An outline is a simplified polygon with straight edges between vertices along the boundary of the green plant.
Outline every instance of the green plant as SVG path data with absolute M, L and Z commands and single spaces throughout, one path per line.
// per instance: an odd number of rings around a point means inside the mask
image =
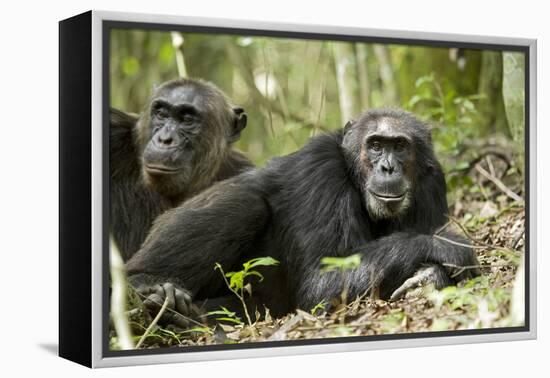
M 321 300 L 320 302 L 313 307 L 310 311 L 311 314 L 314 315 L 318 312 L 317 311 L 321 310 L 321 311 L 325 309 L 327 303 L 325 300 Z
M 478 94 L 463 96 L 459 95 L 454 89 L 444 89 L 433 73 L 418 78 L 415 83 L 417 93 L 411 97 L 405 105 L 406 109 L 415 113 L 422 119 L 433 124 L 432 134 L 436 153 L 441 159 L 445 172 L 462 170 L 468 167 L 468 162 L 459 160 L 461 149 L 466 141 L 475 140 L 479 135 L 479 127 L 472 127 L 479 118 L 476 103 L 484 97 Z M 449 191 L 462 186 L 470 187 L 474 184 L 468 176 L 447 175 Z
M 361 254 L 354 254 L 349 256 L 343 257 L 325 257 L 321 259 L 321 273 L 326 273 L 330 272 L 337 271 L 342 275 L 343 284 L 343 288 L 341 294 L 341 302 L 343 306 L 346 306 L 348 293 L 349 289 L 349 284 L 347 279 L 345 279 L 344 272 L 356 269 L 360 266 L 361 260 Z M 340 320 L 343 325 L 344 322 L 345 312 L 343 312 Z
M 256 270 L 252 269 L 261 266 L 274 266 L 279 264 L 280 262 L 270 257 L 258 257 L 260 258 L 255 258 L 243 263 L 243 269 L 239 271 L 225 273 L 222 267 L 219 263 L 216 263 L 214 269 L 220 271 L 225 282 L 230 291 L 234 293 L 241 302 L 248 324 L 253 325 L 248 311 L 244 297 L 246 291 L 250 296 L 252 293 L 252 286 L 250 282 L 245 282 L 246 279 L 254 276 L 258 277 L 260 283 L 264 279 L 263 275 Z M 221 312 L 224 316 L 229 314 Z
M 220 310 L 211 311 L 206 314 L 209 316 L 215 315 L 217 316 L 221 316 L 216 318 L 216 320 L 221 321 L 228 321 L 237 324 L 242 324 L 242 322 L 241 318 L 236 315 L 236 313 L 229 310 L 226 307 L 222 306 Z
M 322 266 L 321 271 L 324 273 L 338 270 L 341 272 L 358 268 L 360 264 L 361 260 L 361 254 L 355 254 L 345 257 L 325 257 L 321 259 L 321 264 Z

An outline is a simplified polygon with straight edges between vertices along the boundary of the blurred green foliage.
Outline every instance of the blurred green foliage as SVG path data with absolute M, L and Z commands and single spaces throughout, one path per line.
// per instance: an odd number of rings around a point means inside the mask
M 271 157 L 290 153 L 298 149 L 313 135 L 342 127 L 346 118 L 354 116 L 368 108 L 394 106 L 406 108 L 432 124 L 435 149 L 446 170 L 465 164 L 460 159 L 463 143 L 499 133 L 510 139 L 510 133 L 502 119 L 502 67 L 494 68 L 495 64 L 502 64 L 501 52 L 437 47 L 394 45 L 248 36 L 131 30 L 112 30 L 111 35 L 110 89 L 112 106 L 131 112 L 140 113 L 155 85 L 178 77 L 179 72 L 186 72 L 191 77 L 212 81 L 225 92 L 234 103 L 243 106 L 249 115 L 248 126 L 237 146 L 256 163 L 262 165 Z M 522 86 L 521 72 L 516 69 L 515 80 L 508 85 L 511 92 Z M 178 55 L 182 58 L 185 70 L 178 69 Z

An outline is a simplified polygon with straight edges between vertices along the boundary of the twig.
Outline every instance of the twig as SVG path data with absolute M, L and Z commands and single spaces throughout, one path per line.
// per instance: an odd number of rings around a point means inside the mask
M 465 226 L 460 223 L 457 219 L 451 216 L 448 216 L 449 220 L 459 227 L 466 237 L 475 243 L 488 248 L 499 250 L 503 250 L 510 253 L 517 255 L 519 255 L 519 253 L 518 252 L 505 247 L 502 247 L 487 243 L 480 240 L 471 235 L 471 233 L 467 230 Z
M 278 341 L 283 340 L 286 338 L 286 334 L 290 331 L 300 322 L 304 319 L 303 315 L 299 313 L 298 314 L 294 316 L 289 320 L 284 323 L 278 330 L 267 339 L 267 341 Z
M 176 63 L 177 67 L 178 75 L 183 78 L 188 78 L 184 56 L 183 50 L 184 38 L 182 34 L 178 32 L 173 31 L 171 34 L 172 45 L 176 56 Z
M 453 278 L 461 274 L 466 270 L 469 269 L 475 269 L 488 268 L 497 267 L 516 266 L 515 264 L 509 263 L 486 264 L 482 265 L 471 265 L 461 266 L 454 264 L 448 263 L 447 263 L 440 264 L 446 267 L 454 268 L 459 270 L 450 276 Z
M 485 160 L 489 169 L 489 171 L 491 175 L 496 177 L 496 172 L 494 167 L 492 163 L 492 161 L 489 155 L 487 155 L 486 157 L 485 155 Z
M 435 235 L 434 233 L 433 237 L 449 243 L 455 245 L 464 247 L 468 248 L 479 249 L 486 249 L 486 246 L 475 246 L 468 244 L 457 242 L 439 235 Z
M 160 310 L 156 316 L 147 328 L 136 345 L 135 349 L 139 349 L 142 344 L 151 331 L 158 322 L 165 311 L 167 307 L 169 298 L 167 296 Z
M 444 231 L 451 223 L 451 221 L 447 221 L 446 223 L 437 230 L 435 231 L 435 235 L 437 235 Z
M 313 331 L 317 330 L 321 331 L 325 329 L 331 329 L 343 327 L 361 327 L 370 326 L 374 323 L 372 322 L 365 322 L 361 323 L 350 323 L 343 325 L 339 323 L 319 326 L 309 326 L 297 327 L 296 330 L 299 331 Z
M 486 178 L 492 182 L 504 193 L 509 197 L 515 201 L 520 202 L 524 201 L 523 200 L 522 198 L 507 187 L 502 181 L 497 178 L 493 176 L 478 164 L 476 164 L 475 169 Z
M 134 345 L 131 331 L 125 311 L 126 299 L 126 279 L 124 271 L 124 264 L 117 247 L 112 238 L 110 241 L 110 269 L 112 286 L 111 303 L 111 315 L 116 333 L 118 337 L 117 341 L 121 349 L 134 349 Z
M 513 266 L 517 266 L 516 264 L 512 263 L 505 263 L 485 264 L 470 265 L 460 266 L 455 264 L 449 263 L 442 263 L 441 265 L 452 268 L 463 269 L 478 269 L 485 268 L 502 267 Z
M 197 325 L 201 327 L 205 327 L 206 325 L 186 316 L 175 310 L 168 308 L 167 307 L 166 311 L 177 314 L 186 320 Z M 158 302 L 153 300 L 145 295 L 142 294 L 136 291 L 136 294 L 142 298 L 142 299 L 146 299 L 160 306 L 162 306 L 162 304 Z

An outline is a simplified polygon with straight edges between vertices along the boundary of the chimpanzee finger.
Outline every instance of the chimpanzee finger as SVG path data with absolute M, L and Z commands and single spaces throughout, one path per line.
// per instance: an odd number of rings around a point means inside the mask
M 394 291 L 389 299 L 389 301 L 395 301 L 402 298 L 408 290 L 409 290 L 416 287 L 420 284 L 421 284 L 421 278 L 418 276 L 413 276 L 405 281 L 401 286 Z
M 159 311 L 164 301 L 164 297 L 162 294 L 162 296 L 156 293 L 153 293 L 148 296 L 143 302 L 143 303 L 145 307 L 150 313 L 154 315 L 155 314 Z
M 439 278 L 438 273 L 437 266 L 428 266 L 418 270 L 414 275 L 414 276 L 408 279 L 398 288 L 393 292 L 390 298 L 390 301 L 394 301 L 399 299 L 405 295 L 408 290 L 425 285 L 429 283 L 433 283 L 437 284 L 438 278 Z
M 141 285 L 134 289 L 139 294 L 143 296 L 147 296 L 155 291 L 154 287 L 150 285 Z
M 189 327 L 189 322 L 187 318 L 175 312 L 170 312 L 170 320 L 167 322 L 176 326 L 180 328 L 185 329 Z
M 191 315 L 190 312 L 190 308 L 192 300 L 190 295 L 189 294 L 189 293 L 184 290 L 178 289 L 177 288 L 175 292 L 176 300 L 176 310 L 181 314 L 187 316 Z

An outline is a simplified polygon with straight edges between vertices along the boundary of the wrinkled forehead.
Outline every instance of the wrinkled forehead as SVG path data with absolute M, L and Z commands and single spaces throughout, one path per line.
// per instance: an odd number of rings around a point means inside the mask
M 374 136 L 374 135 L 387 138 L 396 137 L 398 136 L 408 138 L 406 139 L 411 139 L 411 127 L 407 123 L 403 122 L 399 119 L 391 117 L 377 117 L 377 118 L 366 120 L 366 125 L 365 137 Z
M 196 87 L 188 85 L 187 85 L 173 87 L 163 87 L 159 89 L 155 95 L 154 100 L 162 100 L 171 104 L 174 106 L 183 105 L 192 105 L 199 110 L 206 110 L 206 103 L 204 99 L 205 97 L 203 93 Z

